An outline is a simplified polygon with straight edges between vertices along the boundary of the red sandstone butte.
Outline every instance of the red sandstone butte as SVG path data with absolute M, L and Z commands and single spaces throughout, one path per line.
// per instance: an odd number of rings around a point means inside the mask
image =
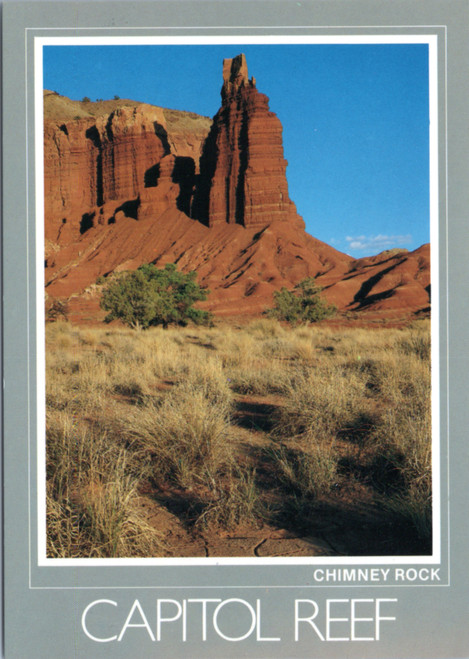
M 72 321 L 93 322 L 106 315 L 99 308 L 100 290 L 96 278 L 151 262 L 160 266 L 173 261 L 184 271 L 197 270 L 199 283 L 212 291 L 203 306 L 220 316 L 257 315 L 272 305 L 273 292 L 284 286 L 290 289 L 303 278 L 313 276 L 324 289 L 324 296 L 342 311 L 372 321 L 383 319 L 396 321 L 428 314 L 430 301 L 430 252 L 427 244 L 412 252 L 393 249 L 369 258 L 355 259 L 310 236 L 289 197 L 280 120 L 269 109 L 268 98 L 257 90 L 254 78 L 249 79 L 244 54 L 223 62 L 222 106 L 213 119 L 127 100 L 95 102 L 72 101 L 53 92 L 44 92 L 45 237 L 46 253 L 46 296 L 69 300 Z

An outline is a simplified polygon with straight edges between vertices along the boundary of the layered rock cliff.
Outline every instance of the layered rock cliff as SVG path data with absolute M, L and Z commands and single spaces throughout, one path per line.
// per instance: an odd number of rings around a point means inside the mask
M 136 219 L 164 211 L 176 201 L 180 208 L 188 212 L 191 195 L 203 146 L 211 125 L 210 119 L 191 113 L 173 111 L 145 104 L 123 101 L 95 103 L 71 101 L 47 90 L 44 94 L 45 108 L 44 147 L 45 234 L 47 240 L 61 244 L 77 237 L 96 225 L 114 223 L 117 214 Z M 171 168 L 168 172 L 168 162 L 160 166 L 163 159 L 171 154 Z M 160 175 L 164 185 L 157 191 Z M 171 182 L 171 190 L 167 190 L 168 176 Z

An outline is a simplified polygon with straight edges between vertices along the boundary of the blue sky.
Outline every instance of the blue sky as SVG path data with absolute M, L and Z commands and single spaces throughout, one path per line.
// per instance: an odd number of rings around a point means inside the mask
M 292 45 L 106 46 L 48 46 L 44 48 L 44 87 L 76 100 L 120 97 L 211 116 L 219 109 L 223 59 L 245 52 L 250 76 L 256 77 L 258 89 L 270 98 L 270 108 L 281 119 L 290 195 L 312 235 L 355 257 L 365 256 L 393 247 L 416 248 L 429 240 L 429 147 L 428 46 L 420 44 L 377 45 Z

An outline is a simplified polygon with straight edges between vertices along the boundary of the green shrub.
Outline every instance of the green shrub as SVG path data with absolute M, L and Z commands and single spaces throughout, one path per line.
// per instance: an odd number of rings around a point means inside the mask
M 316 322 L 335 314 L 337 308 L 333 305 L 330 305 L 320 297 L 321 288 L 316 284 L 313 277 L 308 277 L 297 284 L 293 290 L 291 291 L 284 287 L 279 291 L 274 292 L 274 298 L 275 304 L 274 308 L 268 311 L 269 315 L 280 320 L 284 320 L 292 324 L 300 322 Z
M 197 301 L 206 299 L 208 291 L 201 289 L 197 283 L 195 270 L 186 274 L 177 270 L 175 264 L 167 264 L 164 269 L 159 269 L 151 264 L 144 264 L 135 271 L 122 272 L 110 282 L 103 292 L 100 306 L 109 312 L 105 319 L 105 323 L 118 319 L 131 328 L 145 328 L 158 325 L 166 327 L 170 324 L 186 325 L 189 320 L 197 324 L 208 324 L 212 318 L 209 312 L 194 308 L 193 304 Z

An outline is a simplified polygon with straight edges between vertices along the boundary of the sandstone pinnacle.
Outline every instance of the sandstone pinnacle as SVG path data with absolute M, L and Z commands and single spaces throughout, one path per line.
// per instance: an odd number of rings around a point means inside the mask
M 248 85 L 248 70 L 245 55 L 241 54 L 231 59 L 224 59 L 223 64 L 223 85 L 221 93 L 222 97 L 222 101 L 234 94 L 243 86 Z
M 247 62 L 243 53 L 232 59 L 224 59 L 223 67 L 222 105 L 214 119 L 212 128 L 205 145 L 201 163 L 201 175 L 193 207 L 193 215 L 210 226 L 221 223 L 238 224 L 246 227 L 266 225 L 274 221 L 285 221 L 297 226 L 304 226 L 289 195 L 286 174 L 287 161 L 283 157 L 282 124 L 277 116 L 269 110 L 269 98 L 257 90 L 254 78 L 249 82 Z

